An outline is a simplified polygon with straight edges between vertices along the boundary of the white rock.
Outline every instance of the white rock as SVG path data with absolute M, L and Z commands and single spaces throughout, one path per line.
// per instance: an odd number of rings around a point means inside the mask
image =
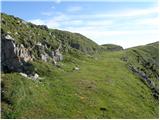
M 81 68 L 75 67 L 74 66 L 74 70 L 79 71 L 80 69 Z
M 34 76 L 33 75 L 33 80 L 35 80 L 39 78 L 39 76 L 36 72 Z
M 15 40 L 9 35 L 8 35 L 4 37 L 6 38 L 5 39 Z
M 40 79 L 43 79 L 41 78 L 40 78 L 38 74 L 36 73 L 32 76 L 28 76 L 27 74 L 23 73 L 18 73 L 24 77 L 28 78 L 29 79 L 35 80 Z
M 41 46 L 43 45 L 39 42 L 35 45 Z
M 20 44 L 20 47 L 24 48 L 24 45 L 22 44 Z
M 15 35 L 18 35 L 17 31 L 16 33 L 15 31 Z
M 48 56 L 46 53 L 45 54 L 41 54 L 41 59 L 46 62 L 47 62 Z
M 22 72 L 18 73 L 24 77 L 27 77 L 28 79 L 28 75 L 24 73 L 20 73 Z

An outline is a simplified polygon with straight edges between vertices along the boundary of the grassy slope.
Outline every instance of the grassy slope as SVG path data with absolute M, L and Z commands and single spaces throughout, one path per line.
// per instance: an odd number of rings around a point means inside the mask
M 37 69 L 38 73 L 43 79 L 38 82 L 23 77 L 17 73 L 2 74 L 2 117 L 5 118 L 158 118 L 158 101 L 154 99 L 149 88 L 138 79 L 133 73 L 128 70 L 127 64 L 120 59 L 121 57 L 126 55 L 126 52 L 104 52 L 93 57 L 84 55 L 77 50 L 74 49 L 65 53 L 64 60 L 60 64 L 61 68 L 57 68 L 51 64 L 40 61 L 36 61 L 32 63 Z M 75 46 L 80 45 L 79 50 L 89 53 L 94 53 L 99 49 L 98 45 L 83 36 L 64 31 L 54 30 L 43 28 L 43 26 L 36 26 L 32 24 L 23 24 L 20 19 L 2 14 L 2 29 L 4 33 L 11 32 L 9 33 L 18 43 L 22 43 L 26 46 L 31 46 L 38 42 L 48 42 L 53 50 L 59 46 L 59 39 L 64 44 L 63 48 L 66 47 L 70 50 L 71 45 Z M 127 54 L 131 63 L 138 64 L 135 59 L 135 55 L 132 50 L 128 50 Z M 80 67 L 80 71 L 72 71 L 75 66 Z M 103 107 L 107 109 L 104 113 L 99 109 Z M 149 50 L 155 46 L 146 48 L 146 50 Z M 155 54 L 155 50 L 153 50 L 151 54 Z M 147 52 L 142 51 L 148 57 Z
M 77 33 L 67 32 L 69 31 L 63 31 L 55 29 L 50 29 L 44 26 L 40 25 L 35 25 L 31 23 L 26 22 L 23 20 L 19 18 L 9 15 L 2 13 L 1 14 L 2 19 L 1 26 L 2 35 L 7 34 L 8 34 L 15 39 L 16 43 L 22 44 L 26 47 L 30 47 L 35 45 L 36 43 L 41 42 L 42 44 L 46 44 L 51 50 L 57 49 L 61 40 L 62 46 L 64 51 L 67 51 L 71 49 L 71 48 L 75 48 L 83 52 L 88 53 L 94 53 L 98 51 L 101 47 L 93 41 L 82 35 Z M 33 50 L 34 52 L 34 49 Z
M 128 56 L 128 64 L 132 64 L 134 66 L 140 68 L 138 69 L 143 69 L 143 72 L 146 73 L 147 76 L 153 81 L 154 81 L 154 82 L 158 89 L 159 83 L 159 79 L 157 78 L 159 75 L 159 42 L 156 42 L 154 43 L 142 46 L 140 46 L 128 49 L 127 51 L 126 49 L 126 56 Z M 138 59 L 139 56 L 139 61 Z
M 140 81 L 138 77 L 134 76 L 128 69 L 125 62 L 121 61 L 120 59 L 124 54 L 124 52 L 105 52 L 93 57 L 80 56 L 77 60 L 77 54 L 66 55 L 64 61 L 60 63 L 62 67 L 60 68 L 55 68 L 53 65 L 37 61 L 33 63 L 37 68 L 38 73 L 43 79 L 39 82 L 34 81 L 24 78 L 17 73 L 7 74 L 2 74 L 2 85 L 5 85 L 3 90 L 5 99 L 2 103 L 2 117 L 5 118 L 158 118 L 158 101 L 154 99 L 149 88 Z M 80 71 L 72 71 L 73 67 L 78 65 L 80 67 Z M 100 110 L 101 106 L 107 109 L 104 113 Z
M 113 44 L 104 44 L 100 46 L 103 47 L 101 48 L 107 51 L 118 51 L 123 49 L 121 46 Z

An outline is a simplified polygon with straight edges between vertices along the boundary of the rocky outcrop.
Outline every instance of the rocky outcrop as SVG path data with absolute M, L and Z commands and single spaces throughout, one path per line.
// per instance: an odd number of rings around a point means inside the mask
M 32 55 L 30 50 L 24 47 L 23 44 L 19 44 L 21 45 L 16 45 L 14 49 L 14 53 L 15 52 L 19 59 L 20 60 L 24 60 L 26 62 L 34 60 L 33 59 Z
M 139 77 L 140 77 L 141 80 L 151 89 L 153 96 L 157 99 L 159 99 L 159 91 L 157 87 L 156 89 L 155 83 L 149 78 L 148 77 L 143 71 L 141 71 L 137 68 L 131 65 L 129 65 L 129 69 L 135 74 Z
M 159 99 L 159 51 L 159 43 L 157 42 L 143 46 L 140 46 L 132 48 L 126 49 L 124 52 L 123 56 L 120 58 L 133 73 L 135 75 L 152 91 L 152 95 L 157 99 Z
M 38 53 L 37 59 L 38 58 L 46 62 L 48 62 L 50 58 L 56 66 L 58 64 L 56 63 L 63 60 L 63 56 L 60 51 L 61 47 L 62 47 L 61 42 L 58 48 L 56 50 L 50 51 L 49 50 L 46 46 L 39 42 L 36 44 L 31 48 L 25 48 L 23 44 L 17 44 L 14 39 L 9 34 L 5 35 L 3 33 L 2 40 L 2 71 L 6 72 L 13 71 L 20 72 L 24 72 L 25 67 L 25 63 L 26 63 L 33 60 L 34 57 L 32 53 L 33 51 L 37 51 L 35 52 Z M 46 52 L 47 51 L 49 52 Z
M 1 57 L 2 62 L 1 60 L 2 66 L 2 71 L 22 71 L 23 67 L 23 64 L 24 66 L 25 62 L 32 61 L 33 58 L 31 54 L 31 51 L 23 46 L 23 44 L 16 44 L 15 40 L 9 35 L 3 35 L 1 38 L 2 46 L 1 51 L 2 49 L 1 54 L 2 59 Z
M 61 51 L 62 47 L 61 42 L 59 46 L 56 50 L 52 50 L 50 51 L 46 44 L 43 44 L 39 42 L 39 43 L 36 44 L 32 49 L 36 51 L 37 51 L 38 55 L 38 57 L 42 60 L 46 62 L 50 60 L 52 60 L 55 65 L 58 64 L 56 63 L 63 60 L 63 56 L 60 51 Z
M 51 52 L 52 57 L 55 65 L 56 64 L 57 64 L 58 61 L 62 61 L 63 60 L 63 56 L 60 52 L 61 46 L 61 42 L 58 48 L 58 49 L 55 50 Z

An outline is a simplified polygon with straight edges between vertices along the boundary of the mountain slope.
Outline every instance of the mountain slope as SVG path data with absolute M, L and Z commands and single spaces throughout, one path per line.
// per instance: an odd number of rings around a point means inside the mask
M 119 51 L 124 49 L 121 47 L 122 46 L 111 44 L 103 44 L 105 45 L 101 45 L 104 50 L 109 51 Z
M 92 53 L 96 52 L 99 48 L 99 47 L 96 43 L 82 35 L 77 33 L 72 33 L 67 31 L 63 31 L 55 29 L 50 29 L 43 25 L 35 25 L 31 23 L 29 23 L 19 18 L 2 13 L 1 12 L 2 22 L 1 26 L 2 25 L 1 29 L 3 34 L 8 34 L 15 39 L 17 43 L 20 43 L 27 47 L 37 43 L 40 42 L 43 44 L 50 45 L 51 48 L 56 49 L 58 46 L 60 41 L 61 42 L 63 43 L 63 49 L 70 49 L 70 47 L 73 48 L 80 50 L 83 52 L 88 53 Z
M 79 54 L 92 54 L 98 52 L 101 48 L 101 47 L 91 40 L 82 35 L 78 34 L 79 33 L 74 33 L 52 29 L 50 29 L 43 25 L 38 25 L 38 26 L 31 23 L 29 23 L 19 18 L 2 13 L 1 16 L 2 18 L 1 23 L 2 52 L 2 71 L 7 72 L 15 71 L 22 72 L 29 72 L 26 74 L 30 74 L 30 70 L 35 68 L 32 68 L 27 66 L 32 66 L 25 63 L 34 60 L 41 60 L 54 63 L 55 65 L 59 61 L 63 59 L 63 55 L 62 54 L 70 53 L 71 54 L 75 53 L 75 51 Z
M 136 75 L 140 77 L 143 82 L 153 91 L 153 95 L 157 98 L 159 98 L 159 42 L 157 42 L 143 46 L 135 47 L 136 48 L 131 48 L 127 50 L 126 51 L 126 56 L 122 58 L 127 62 L 127 63 L 129 67 Z
M 158 55 L 159 42 L 139 47 L 131 48 L 126 50 L 116 51 L 109 51 L 91 41 L 87 38 L 79 34 L 76 34 L 65 31 L 55 30 L 49 29 L 44 26 L 37 26 L 30 23 L 26 23 L 18 18 L 2 14 L 2 45 L 3 43 L 2 52 L 2 78 L 1 82 L 2 86 L 2 99 L 1 103 L 2 109 L 2 118 L 62 118 L 140 118 L 158 118 L 159 112 L 157 93 L 155 98 L 151 88 L 145 84 L 143 81 L 130 67 L 142 69 L 145 71 L 145 75 L 152 74 L 147 77 L 155 83 L 155 91 L 159 87 L 157 79 L 157 71 L 159 71 L 158 65 L 159 53 Z M 32 39 L 28 38 L 32 35 Z M 145 65 L 149 60 L 149 64 Z M 27 28 L 22 22 L 26 24 Z

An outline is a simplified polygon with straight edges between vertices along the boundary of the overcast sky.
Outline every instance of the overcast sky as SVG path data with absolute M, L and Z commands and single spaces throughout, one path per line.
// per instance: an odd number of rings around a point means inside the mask
M 1 11 L 21 18 L 25 20 L 33 23 L 42 25 L 42 24 L 46 25 L 50 28 L 65 30 L 73 32 L 77 32 L 82 34 L 88 37 L 94 41 L 99 44 L 105 44 L 109 43 L 116 44 L 120 45 L 126 48 L 134 46 L 141 45 L 157 41 L 159 41 L 158 28 L 159 23 L 158 14 L 159 9 L 158 4 L 158 0 L 60 0 L 52 1 L 34 0 L 35 2 L 27 1 L 19 2 L 12 0 L 12 2 L 8 0 L 8 1 L 2 2 L 2 7 Z

